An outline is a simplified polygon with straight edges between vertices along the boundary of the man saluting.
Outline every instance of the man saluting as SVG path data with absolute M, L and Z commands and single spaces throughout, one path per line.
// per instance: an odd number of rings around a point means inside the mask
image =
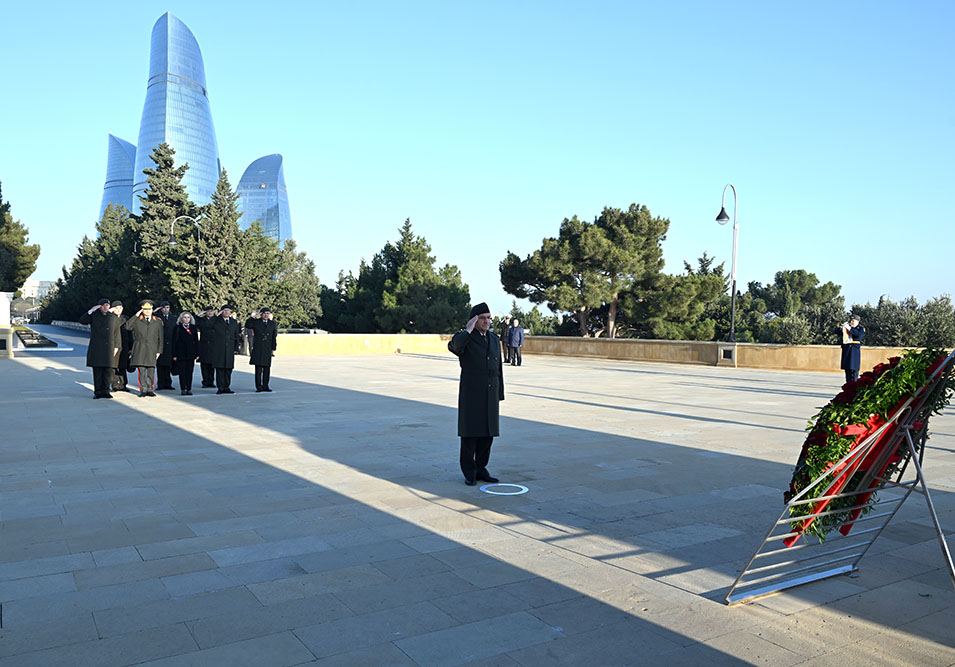
M 159 319 L 153 317 L 154 304 L 151 300 L 145 299 L 139 302 L 140 310 L 125 323 L 125 328 L 133 333 L 133 344 L 132 348 L 130 366 L 137 368 L 138 374 L 140 397 L 148 396 L 155 397 L 154 384 L 155 368 L 163 347 L 163 325 Z
M 110 381 L 112 373 L 114 354 L 118 354 L 121 343 L 119 318 L 110 311 L 110 301 L 103 297 L 96 305 L 91 307 L 80 319 L 81 323 L 90 325 L 90 339 L 87 351 L 87 366 L 92 368 L 94 384 L 94 399 L 105 398 L 112 398 L 110 391 Z
M 485 302 L 472 307 L 466 329 L 455 334 L 448 345 L 449 350 L 458 357 L 461 369 L 458 403 L 458 434 L 461 439 L 460 456 L 460 466 L 467 485 L 472 486 L 479 480 L 494 484 L 499 481 L 490 475 L 487 468 L 493 438 L 499 435 L 499 402 L 504 400 L 504 390 L 500 340 L 497 335 L 489 331 L 491 323 L 490 310 Z

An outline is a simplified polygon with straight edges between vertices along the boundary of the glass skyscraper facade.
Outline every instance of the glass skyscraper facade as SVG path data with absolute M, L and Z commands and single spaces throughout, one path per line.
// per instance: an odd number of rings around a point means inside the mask
M 158 19 L 152 30 L 149 75 L 137 146 L 132 195 L 132 212 L 138 214 L 141 208 L 138 196 L 145 192 L 147 184 L 143 169 L 156 167 L 150 159 L 154 147 L 165 141 L 174 149 L 176 166 L 188 163 L 190 167 L 182 181 L 191 200 L 200 205 L 208 203 L 217 183 L 221 168 L 207 90 L 201 51 L 193 34 L 181 21 L 169 12 Z
M 288 195 L 284 179 L 283 160 L 281 154 L 272 154 L 258 159 L 251 163 L 244 172 L 236 189 L 240 196 L 238 205 L 243 214 L 239 221 L 243 229 L 247 229 L 256 221 L 260 222 L 265 234 L 280 242 L 292 237 Z
M 100 220 L 109 203 L 121 205 L 128 211 L 132 211 L 132 198 L 134 166 L 136 157 L 136 146 L 122 139 L 110 134 L 108 140 L 108 153 L 106 177 L 99 215 Z

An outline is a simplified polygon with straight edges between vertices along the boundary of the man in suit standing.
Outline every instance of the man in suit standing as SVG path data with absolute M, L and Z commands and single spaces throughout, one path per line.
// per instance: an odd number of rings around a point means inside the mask
M 518 319 L 514 318 L 512 321 L 511 326 L 508 332 L 508 345 L 510 349 L 510 364 L 513 366 L 520 366 L 522 362 L 521 348 L 524 341 L 524 328 L 520 327 Z
M 852 382 L 858 379 L 861 362 L 861 341 L 865 335 L 865 329 L 860 326 L 860 319 L 858 315 L 852 315 L 849 321 L 842 324 L 842 346 L 841 367 L 845 372 L 846 382 Z
M 203 311 L 197 322 L 197 327 L 200 337 L 199 346 L 199 358 L 201 373 L 201 387 L 206 388 L 215 387 L 215 374 L 212 359 L 212 352 L 214 336 L 215 311 L 213 307 L 208 306 Z
M 121 343 L 119 329 L 119 319 L 110 310 L 110 300 L 105 298 L 98 301 L 97 305 L 91 307 L 80 319 L 81 323 L 90 325 L 90 338 L 87 351 L 86 365 L 92 368 L 94 389 L 94 399 L 104 398 L 111 399 L 110 388 L 114 354 L 118 353 Z
M 454 335 L 448 345 L 449 350 L 458 357 L 461 370 L 458 400 L 458 434 L 461 439 L 459 462 L 467 485 L 472 486 L 479 480 L 497 484 L 498 479 L 491 476 L 487 469 L 493 438 L 499 434 L 499 402 L 504 400 L 504 389 L 500 340 L 490 329 L 491 320 L 489 308 L 485 302 L 472 307 L 466 329 Z
M 214 320 L 213 326 L 212 363 L 215 369 L 215 378 L 217 390 L 217 394 L 235 394 L 231 387 L 231 377 L 234 366 L 234 356 L 238 353 L 240 342 L 238 321 L 231 317 L 232 311 L 230 306 L 224 305 Z
M 271 364 L 277 345 L 277 325 L 272 319 L 272 314 L 269 308 L 265 307 L 259 311 L 259 317 L 251 317 L 246 323 L 247 332 L 250 342 L 250 364 L 255 366 L 255 380 L 256 392 L 271 392 L 269 385 Z
M 160 356 L 157 361 L 157 390 L 170 390 L 174 389 L 172 381 L 172 368 L 173 362 L 172 339 L 176 324 L 175 318 L 171 317 L 170 313 L 171 307 L 168 301 L 162 301 L 156 313 L 157 318 L 163 325 L 163 344 Z
M 139 385 L 140 397 L 155 397 L 154 384 L 154 377 L 157 360 L 162 352 L 163 342 L 163 326 L 160 320 L 152 316 L 154 304 L 150 299 L 140 301 L 140 310 L 123 325 L 133 334 L 133 342 L 131 355 L 130 366 L 137 368 Z

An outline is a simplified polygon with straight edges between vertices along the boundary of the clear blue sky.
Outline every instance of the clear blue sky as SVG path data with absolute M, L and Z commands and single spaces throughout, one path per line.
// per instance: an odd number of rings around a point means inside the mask
M 729 265 L 732 231 L 714 222 L 724 184 L 732 182 L 740 192 L 738 282 L 770 282 L 776 270 L 802 268 L 841 285 L 849 303 L 915 295 L 920 300 L 951 292 L 955 158 L 955 3 L 949 2 L 509 2 L 189 2 L 7 3 L 0 43 L 0 177 L 4 195 L 42 250 L 35 279 L 56 279 L 84 234 L 93 235 L 105 175 L 108 132 L 135 143 L 145 95 L 151 28 L 161 14 L 170 10 L 192 30 L 202 50 L 221 159 L 234 186 L 250 161 L 275 151 L 284 155 L 295 239 L 315 262 L 326 285 L 395 238 L 406 216 L 430 243 L 439 262 L 459 265 L 475 302 L 486 299 L 495 311 L 504 311 L 512 300 L 500 287 L 497 265 L 509 249 L 523 257 L 556 233 L 563 217 L 594 218 L 603 206 L 625 207 L 635 201 L 672 221 L 664 249 L 667 271 L 677 273 L 705 251 Z

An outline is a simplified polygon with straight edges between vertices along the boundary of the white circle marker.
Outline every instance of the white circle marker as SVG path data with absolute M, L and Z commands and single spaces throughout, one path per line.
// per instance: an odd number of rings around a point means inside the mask
M 493 495 L 511 496 L 512 495 L 520 495 L 528 492 L 529 488 L 518 484 L 495 483 L 493 484 L 487 484 L 480 487 L 480 491 Z M 491 487 L 513 487 L 518 490 L 508 492 L 491 490 Z

